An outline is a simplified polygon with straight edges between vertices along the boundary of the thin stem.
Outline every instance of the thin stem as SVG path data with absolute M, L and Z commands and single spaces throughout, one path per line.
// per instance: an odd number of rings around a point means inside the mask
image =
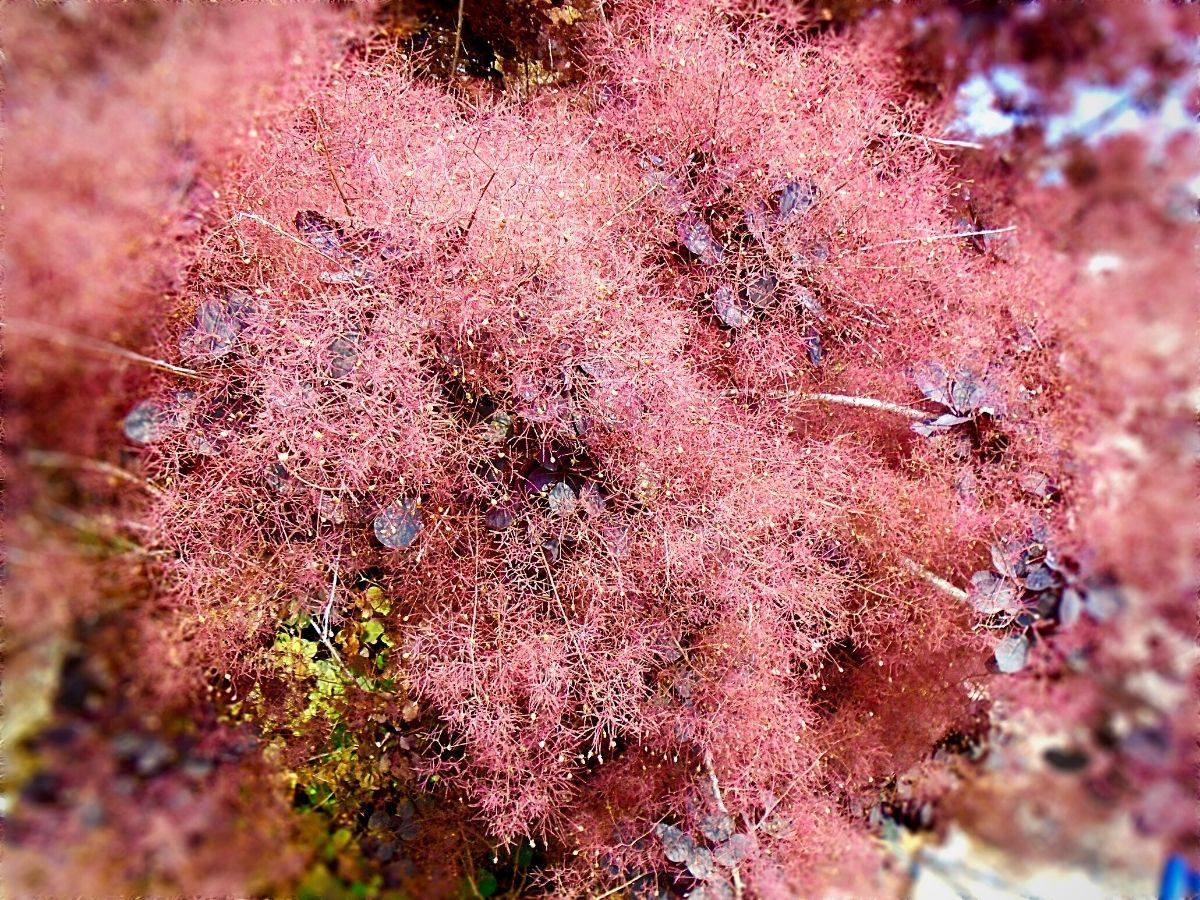
M 339 654 L 333 645 L 330 636 L 330 617 L 337 590 L 340 559 L 340 550 L 334 562 L 332 582 L 328 598 L 323 611 L 321 623 L 317 628 L 320 638 L 338 664 L 350 674 Z
M 46 451 L 33 449 L 26 452 L 24 458 L 31 465 L 43 468 L 75 468 L 88 470 L 108 475 L 139 487 L 155 496 L 162 497 L 164 492 L 158 487 L 119 467 L 106 462 L 55 451 Z
M 313 118 L 314 124 L 318 131 L 318 139 L 317 148 L 323 155 L 326 161 L 329 173 L 338 194 L 348 215 L 353 219 L 354 215 L 336 173 L 330 151 L 325 138 L 325 132 L 322 120 L 316 109 L 310 108 L 310 112 Z
M 465 234 L 469 235 L 471 231 L 484 196 L 487 192 L 498 172 L 498 170 L 493 169 L 478 198 L 465 230 Z
M 704 755 L 704 761 L 709 777 L 710 783 L 718 809 L 723 815 L 728 816 L 728 810 L 724 801 L 712 758 L 711 750 L 705 748 Z M 741 900 L 743 893 L 743 885 L 739 868 L 736 864 L 731 867 L 731 873 L 736 900 Z
M 757 823 L 750 823 L 750 830 L 752 834 L 762 828 L 774 811 L 783 801 L 797 784 L 819 766 L 824 759 L 831 753 L 834 748 L 845 742 L 843 738 L 823 753 L 819 754 L 806 771 L 797 774 L 780 795 L 771 803 L 764 808 L 763 814 Z
M 931 415 L 924 411 L 891 402 L 868 397 L 822 393 L 808 393 L 796 394 L 785 392 L 769 395 L 773 399 L 798 399 L 888 412 L 914 420 L 926 419 Z
M 925 568 L 911 559 L 903 558 L 900 562 L 905 570 L 946 594 L 965 603 L 968 599 L 968 593 Z
M 232 216 L 233 220 L 248 219 L 256 222 L 268 228 L 288 240 L 306 249 L 319 255 L 340 267 L 342 262 L 309 243 L 291 234 L 263 217 L 256 214 L 238 211 Z
M 463 23 L 464 17 L 464 0 L 459 0 L 457 12 L 457 18 L 455 34 L 455 41 L 450 70 L 450 77 L 452 82 L 457 72 L 457 66 L 460 53 Z
M 105 341 L 85 337 L 68 332 L 46 324 L 20 319 L 10 319 L 0 323 L 0 327 L 63 346 L 76 348 L 115 357 L 180 376 L 202 380 L 206 380 L 208 376 L 198 371 L 188 368 L 174 365 L 165 361 L 146 356 Z
M 626 888 L 636 883 L 644 877 L 644 875 L 637 875 L 637 876 L 603 893 L 596 896 L 593 900 L 604 900 L 622 891 Z
M 632 209 L 655 191 L 657 187 L 652 187 L 631 201 L 624 207 L 604 222 L 601 228 L 606 228 L 610 226 L 621 216 Z
M 977 142 L 957 140 L 941 138 L 936 138 L 904 131 L 897 130 L 891 133 L 894 136 L 911 138 L 935 144 L 953 147 L 972 149 L 985 149 L 985 145 Z
M 862 252 L 887 246 L 893 246 L 962 238 L 978 236 L 984 236 L 1011 232 L 1017 229 L 1017 225 L 1012 225 L 1001 228 L 977 230 L 912 238 L 892 240 L 869 245 L 858 248 L 856 252 Z

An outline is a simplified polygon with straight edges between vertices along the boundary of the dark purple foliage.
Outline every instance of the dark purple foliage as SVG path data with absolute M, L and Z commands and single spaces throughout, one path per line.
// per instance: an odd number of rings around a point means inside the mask
M 724 247 L 714 236 L 708 224 L 694 214 L 689 214 L 680 221 L 677 227 L 677 235 L 681 243 L 693 254 L 706 264 L 713 265 L 721 263 L 725 257 Z
M 383 545 L 392 549 L 408 549 L 415 541 L 423 528 L 423 518 L 419 501 L 405 498 L 395 502 L 380 512 L 376 517 L 373 524 L 375 536 Z

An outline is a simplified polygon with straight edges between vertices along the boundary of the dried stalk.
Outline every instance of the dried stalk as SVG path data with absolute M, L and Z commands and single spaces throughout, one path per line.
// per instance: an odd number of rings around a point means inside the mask
M 704 752 L 704 761 L 708 774 L 710 783 L 718 809 L 723 815 L 728 816 L 728 810 L 724 802 L 712 758 L 711 750 L 707 749 Z M 731 867 L 732 881 L 736 900 L 742 900 L 744 889 L 739 868 L 736 864 Z
M 81 336 L 41 323 L 20 319 L 10 319 L 0 323 L 0 327 L 63 346 L 75 348 L 115 357 L 180 376 L 202 380 L 206 380 L 208 376 L 195 370 L 143 355 L 108 342 Z
M 855 252 L 862 252 L 888 246 L 893 246 L 953 239 L 1000 234 L 1017 230 L 1016 224 L 1001 228 L 993 229 L 985 229 L 904 239 L 897 239 L 873 244 L 858 248 Z
M 904 558 L 900 560 L 904 569 L 937 589 L 959 601 L 966 602 L 968 598 L 968 593 L 925 568 L 911 559 Z
M 897 131 L 892 132 L 892 136 L 911 138 L 935 144 L 952 147 L 970 149 L 985 149 L 985 145 L 977 142 L 957 140 L 941 138 L 936 138 L 904 131 Z
M 42 468 L 74 468 L 92 471 L 108 475 L 139 487 L 158 498 L 164 495 L 162 489 L 151 483 L 119 467 L 106 462 L 55 451 L 34 450 L 27 451 L 24 457 L 28 464 Z

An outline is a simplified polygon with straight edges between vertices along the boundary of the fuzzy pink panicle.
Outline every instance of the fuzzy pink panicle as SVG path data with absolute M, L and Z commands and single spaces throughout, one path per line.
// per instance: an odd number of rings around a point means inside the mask
M 174 553 L 163 569 L 180 617 L 204 617 L 192 654 L 249 670 L 259 662 L 247 649 L 297 608 L 341 618 L 332 579 L 351 592 L 376 583 L 394 600 L 393 623 L 404 642 L 390 672 L 434 711 L 425 768 L 465 796 L 501 841 L 535 833 L 562 851 L 583 848 L 576 867 L 669 866 L 635 837 L 668 820 L 686 830 L 719 813 L 738 823 L 746 852 L 720 871 L 749 879 L 761 897 L 818 892 L 829 882 L 878 890 L 877 869 L 837 867 L 838 854 L 872 855 L 849 809 L 971 716 L 970 679 L 983 678 L 992 643 L 973 624 L 963 589 L 1000 532 L 1046 506 L 1016 485 L 1025 470 L 1058 466 L 1047 433 L 1065 418 L 1027 386 L 1057 376 L 1045 344 L 1014 351 L 1014 334 L 1046 317 L 1045 296 L 1071 282 L 1038 236 L 977 246 L 956 235 L 956 174 L 943 152 L 910 136 L 931 116 L 906 94 L 881 28 L 792 42 L 703 2 L 620 10 L 595 34 L 594 68 L 580 85 L 525 101 L 461 100 L 398 69 L 353 59 L 292 113 L 262 127 L 220 196 L 221 221 L 190 260 L 174 344 L 205 377 L 156 395 L 162 425 L 145 451 L 145 473 L 165 490 L 153 509 L 154 538 Z M 627 811 L 628 834 L 597 812 L 650 768 L 659 768 L 650 802 Z M 921 386 L 935 362 L 949 393 Z M 913 421 L 953 418 L 922 437 Z

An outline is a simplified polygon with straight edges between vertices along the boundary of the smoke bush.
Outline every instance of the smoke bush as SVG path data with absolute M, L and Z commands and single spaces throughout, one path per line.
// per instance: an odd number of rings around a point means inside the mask
M 1018 482 L 1029 469 L 1063 480 L 1058 448 L 1073 427 L 1061 387 L 1057 301 L 1072 288 L 1071 272 L 1028 215 L 992 198 L 996 220 L 961 222 L 970 194 L 947 154 L 911 136 L 938 124 L 907 92 L 883 27 L 797 40 L 727 14 L 720 4 L 673 3 L 621 9 L 595 26 L 585 79 L 524 101 L 457 97 L 378 57 L 349 57 L 286 114 L 260 124 L 221 187 L 217 220 L 186 261 L 171 333 L 158 352 L 199 373 L 149 386 L 125 434 L 144 445 L 143 475 L 160 489 L 149 510 L 155 542 L 171 552 L 160 574 L 190 672 L 213 665 L 241 680 L 270 669 L 262 648 L 297 611 L 339 627 L 354 597 L 375 586 L 393 601 L 387 624 L 399 646 L 386 671 L 425 710 L 423 772 L 465 798 L 499 840 L 531 836 L 556 852 L 555 891 L 661 870 L 714 893 L 748 884 L 760 897 L 812 894 L 832 883 L 869 893 L 881 889 L 867 837 L 852 815 L 859 802 L 970 720 L 996 637 L 978 630 L 963 591 L 997 539 L 1052 511 Z

